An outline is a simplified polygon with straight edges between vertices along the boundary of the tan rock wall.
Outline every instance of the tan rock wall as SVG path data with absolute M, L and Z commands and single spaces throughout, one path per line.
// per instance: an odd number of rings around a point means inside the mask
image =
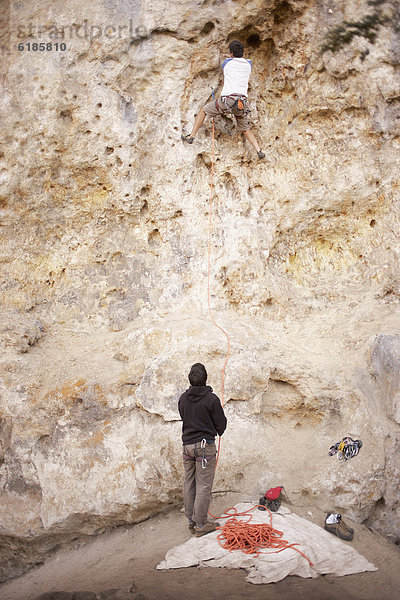
M 207 265 L 212 127 L 208 120 L 191 147 L 181 144 L 181 130 L 188 131 L 194 115 L 222 81 L 220 65 L 230 39 L 241 38 L 254 65 L 249 90 L 254 131 L 268 157 L 261 163 L 237 133 L 230 118 L 215 120 L 215 163 L 211 255 L 211 300 L 216 320 L 229 332 L 232 348 L 225 379 L 225 403 L 229 426 L 223 438 L 215 490 L 237 490 L 256 499 L 268 486 L 281 484 L 299 501 L 341 511 L 398 539 L 400 527 L 398 499 L 399 381 L 399 224 L 400 40 L 391 26 L 382 27 L 374 45 L 358 37 L 339 53 L 319 53 L 326 32 L 344 19 L 353 20 L 367 10 L 365 2 L 267 1 L 190 2 L 181 0 L 165 3 L 108 0 L 104 2 L 13 3 L 9 16 L 10 50 L 2 37 L 2 140 L 0 154 L 2 244 L 1 279 L 0 529 L 5 557 L 4 576 L 19 572 L 59 540 L 126 522 L 134 522 L 181 499 L 181 467 L 177 399 L 187 385 L 187 373 L 192 362 L 205 362 L 214 391 L 220 395 L 227 340 L 210 322 L 207 303 Z M 328 456 L 329 447 L 347 434 L 363 440 L 360 455 L 345 463 Z M 25 46 L 42 40 L 53 42 L 52 51 L 28 51 Z M 68 50 L 56 52 L 54 43 L 65 41 Z M 31 555 L 22 544 L 33 539 Z

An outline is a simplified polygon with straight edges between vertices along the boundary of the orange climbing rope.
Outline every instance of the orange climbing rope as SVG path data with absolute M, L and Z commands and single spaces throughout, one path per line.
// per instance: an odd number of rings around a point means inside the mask
M 227 339 L 227 352 L 225 362 L 222 369 L 221 376 L 221 402 L 223 408 L 224 406 L 224 382 L 226 366 L 228 362 L 230 351 L 230 339 L 228 333 L 215 321 L 211 307 L 210 290 L 211 255 L 212 216 L 213 196 L 214 157 L 215 151 L 214 153 L 215 130 L 214 119 L 213 117 L 212 126 L 212 149 L 211 172 L 210 190 L 209 213 L 209 229 L 208 252 L 208 305 L 210 317 L 213 324 L 222 332 L 223 332 Z M 219 437 L 216 463 L 218 464 L 218 462 L 220 451 L 221 438 Z
M 272 513 L 264 507 L 270 515 L 270 523 L 251 524 L 252 515 L 250 514 L 257 506 L 240 513 L 234 507 L 227 509 L 221 519 L 225 515 L 230 517 L 222 527 L 216 527 L 220 532 L 217 537 L 221 546 L 230 551 L 241 550 L 245 553 L 258 555 L 262 553 L 262 549 L 275 548 L 275 553 L 291 548 L 299 553 L 313 566 L 308 557 L 297 548 L 295 543 L 290 543 L 282 538 L 283 532 L 276 530 L 272 527 Z M 208 305 L 211 322 L 227 337 L 227 352 L 221 375 L 221 403 L 224 408 L 224 386 L 225 370 L 228 362 L 230 351 L 230 339 L 228 333 L 215 321 L 211 307 L 210 290 L 211 255 L 212 214 L 213 200 L 214 156 L 215 126 L 213 117 L 212 126 L 212 153 L 209 210 L 208 269 Z M 217 468 L 220 451 L 221 438 L 219 436 L 216 464 Z M 247 517 L 247 521 L 239 520 L 240 516 Z M 210 517 L 217 518 L 208 511 Z
M 215 528 L 220 531 L 217 538 L 221 546 L 229 551 L 240 550 L 247 554 L 254 554 L 256 557 L 263 553 L 261 550 L 275 548 L 275 554 L 290 548 L 298 552 L 308 561 L 311 566 L 314 566 L 308 557 L 296 547 L 298 544 L 294 543 L 290 543 L 282 538 L 283 532 L 277 530 L 272 527 L 272 513 L 267 508 L 270 518 L 270 523 L 251 523 L 252 517 L 251 512 L 259 506 L 255 506 L 245 511 L 239 513 L 235 507 L 227 509 L 222 517 L 226 516 L 230 517 L 223 526 Z M 246 521 L 237 519 L 241 517 L 247 517 Z

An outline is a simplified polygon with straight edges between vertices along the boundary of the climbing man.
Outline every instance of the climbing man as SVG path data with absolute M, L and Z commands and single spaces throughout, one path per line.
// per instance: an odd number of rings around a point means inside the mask
M 215 530 L 219 522 L 207 522 L 207 515 L 211 499 L 211 491 L 213 483 L 216 465 L 216 453 L 215 436 L 223 434 L 226 428 L 227 421 L 219 399 L 213 392 L 211 387 L 206 385 L 207 375 L 205 367 L 200 363 L 196 363 L 191 368 L 189 375 L 190 388 L 181 395 L 178 404 L 179 412 L 183 422 L 182 430 L 184 476 L 184 507 L 185 515 L 189 521 L 189 531 L 198 538 Z
M 252 65 L 250 60 L 243 58 L 244 46 L 240 41 L 234 40 L 229 45 L 230 58 L 225 59 L 222 65 L 224 76 L 224 84 L 220 98 L 217 99 L 205 105 L 196 116 L 191 133 L 186 135 L 181 136 L 183 141 L 192 144 L 199 129 L 202 125 L 206 116 L 214 117 L 223 113 L 230 112 L 235 115 L 239 131 L 243 133 L 245 137 L 252 145 L 255 149 L 259 158 L 262 159 L 266 156 L 261 150 L 256 138 L 250 129 L 249 121 L 246 110 L 248 83 L 251 72 Z

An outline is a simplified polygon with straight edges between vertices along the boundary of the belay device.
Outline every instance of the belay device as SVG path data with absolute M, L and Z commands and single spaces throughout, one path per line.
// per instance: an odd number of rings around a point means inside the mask
M 280 495 L 283 489 L 283 486 L 279 486 L 274 488 L 270 488 L 265 494 L 264 496 L 260 498 L 259 503 L 259 510 L 265 510 L 264 506 L 273 512 L 277 512 L 281 505 Z

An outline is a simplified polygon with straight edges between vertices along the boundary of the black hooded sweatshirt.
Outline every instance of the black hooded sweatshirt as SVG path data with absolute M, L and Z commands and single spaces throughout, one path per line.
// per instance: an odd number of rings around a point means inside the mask
M 187 391 L 182 394 L 179 400 L 178 405 L 179 412 L 183 422 L 182 429 L 182 440 L 184 445 L 193 444 L 200 441 L 204 438 L 208 441 L 214 440 L 216 435 L 222 435 L 226 429 L 227 421 L 219 399 L 213 392 L 211 386 L 191 386 Z

